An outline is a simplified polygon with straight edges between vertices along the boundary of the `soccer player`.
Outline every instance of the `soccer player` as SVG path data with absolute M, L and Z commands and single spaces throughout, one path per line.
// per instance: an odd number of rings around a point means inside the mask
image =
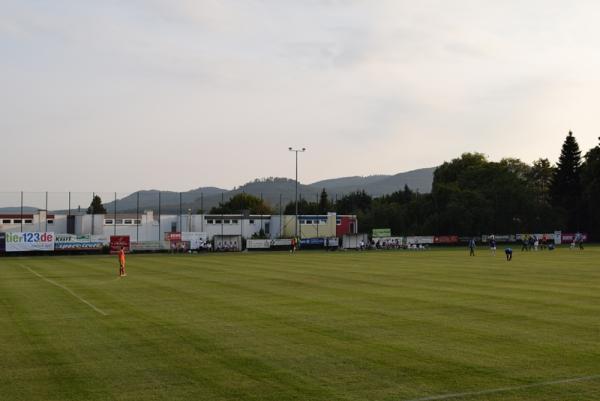
M 493 256 L 495 256 L 497 248 L 496 241 L 494 236 L 493 234 L 490 238 L 489 242 L 490 248 L 491 251 Z
M 507 261 L 511 261 L 512 259 L 512 255 L 513 253 L 512 248 L 507 248 L 505 249 L 506 259 Z
M 577 232 L 575 238 L 574 243 L 578 245 L 580 250 L 582 250 L 584 249 L 583 244 L 583 236 L 581 233 Z
M 119 271 L 119 276 L 122 277 L 127 276 L 125 269 L 125 254 L 124 249 L 122 246 L 118 254 L 120 268 Z
M 469 242 L 470 257 L 471 256 L 475 256 L 475 249 L 476 245 L 475 242 L 475 238 L 472 238 Z

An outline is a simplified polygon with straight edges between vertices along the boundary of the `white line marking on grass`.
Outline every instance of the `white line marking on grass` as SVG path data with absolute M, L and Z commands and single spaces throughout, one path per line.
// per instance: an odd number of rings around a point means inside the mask
M 600 375 L 593 375 L 589 376 L 585 376 L 581 377 L 558 380 L 534 383 L 525 385 L 506 387 L 477 391 L 445 394 L 413 399 L 406 401 L 431 401 L 444 400 L 456 398 L 467 397 L 514 391 L 525 389 L 547 386 L 554 385 L 588 381 L 600 379 Z
M 78 295 L 70 289 L 50 279 L 45 277 L 27 266 L 20 265 L 29 271 L 43 280 L 56 286 L 66 291 L 73 296 L 82 302 L 90 307 L 98 313 L 104 316 L 108 316 L 108 314 L 95 306 L 89 302 Z

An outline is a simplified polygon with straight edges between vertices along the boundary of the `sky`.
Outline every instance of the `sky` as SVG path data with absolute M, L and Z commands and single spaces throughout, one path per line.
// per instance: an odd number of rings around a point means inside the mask
M 294 156 L 287 147 L 308 148 L 299 158 L 299 181 L 307 183 L 332 177 L 395 173 L 438 165 L 471 150 L 486 154 L 492 160 L 513 156 L 529 163 L 542 156 L 556 162 L 565 135 L 572 130 L 584 152 L 598 144 L 600 91 L 600 3 L 596 1 L 516 0 L 408 0 L 192 0 L 66 1 L 0 0 L 0 145 L 3 170 L 0 191 L 134 191 L 140 189 L 188 190 L 202 186 L 230 188 L 262 176 L 295 177 Z

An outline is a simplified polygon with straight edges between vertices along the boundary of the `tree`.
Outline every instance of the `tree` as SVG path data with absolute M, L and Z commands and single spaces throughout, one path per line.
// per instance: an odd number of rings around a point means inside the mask
M 87 214 L 105 214 L 107 213 L 105 208 L 102 203 L 100 196 L 96 195 L 95 195 L 90 205 L 87 210 Z
M 338 200 L 335 206 L 337 214 L 355 214 L 359 211 L 365 212 L 371 209 L 372 197 L 363 190 L 361 191 L 356 191 L 344 196 Z
M 566 225 L 565 229 L 572 230 L 578 230 L 580 225 L 580 216 L 579 212 L 582 197 L 581 190 L 581 152 L 575 138 L 570 131 L 563 144 L 557 167 L 553 175 L 551 189 L 551 197 L 553 206 L 557 207 L 563 210 L 566 215 Z
M 299 215 L 303 214 L 308 215 L 315 215 L 319 214 L 319 204 L 315 202 L 309 202 L 301 196 L 298 200 L 298 213 Z M 285 207 L 284 214 L 289 215 L 295 215 L 296 211 L 296 206 L 295 201 L 290 201 Z
M 582 195 L 585 215 L 583 227 L 592 237 L 596 239 L 600 238 L 600 149 L 600 144 L 590 150 L 585 156 L 585 160 L 582 166 L 581 173 L 581 180 L 583 191 Z
M 210 212 L 212 214 L 233 213 L 237 214 L 244 210 L 248 210 L 252 214 L 261 214 L 268 215 L 273 213 L 272 209 L 262 199 L 252 195 L 244 193 L 239 193 L 234 196 L 224 203 L 219 202 L 219 206 L 213 207 Z
M 535 161 L 534 161 L 529 174 L 528 179 L 536 195 L 536 199 L 538 203 L 546 205 L 550 203 L 550 190 L 554 173 L 554 169 L 551 165 L 549 159 L 541 158 Z
M 318 210 L 320 214 L 326 214 L 330 209 L 330 203 L 328 200 L 328 195 L 324 187 L 321 192 L 319 201 Z

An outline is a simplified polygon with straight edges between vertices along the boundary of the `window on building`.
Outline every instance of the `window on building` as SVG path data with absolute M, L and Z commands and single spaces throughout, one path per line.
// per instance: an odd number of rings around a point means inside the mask
M 25 219 L 24 222 L 24 224 L 32 224 L 33 222 L 33 220 L 31 219 Z
M 129 225 L 133 224 L 133 220 L 131 219 L 124 219 L 124 223 L 125 225 Z
M 341 225 L 341 218 L 337 217 L 336 220 L 336 225 Z
M 19 219 L 14 219 L 13 222 L 13 224 L 21 224 L 21 221 L 23 220 Z
M 104 224 L 107 225 L 112 225 L 114 224 L 114 220 L 112 219 L 104 219 Z
M 270 232 L 270 223 L 268 222 L 266 222 L 264 228 L 265 234 L 269 234 Z
M 231 219 L 231 224 L 238 224 L 238 220 L 234 220 L 236 219 L 232 220 Z
M 221 224 L 222 222 L 222 220 L 221 219 L 217 219 L 213 221 L 215 221 L 215 224 Z
M 3 219 L 2 222 L 2 224 L 11 224 L 12 220 L 10 219 Z
M 52 219 L 47 219 L 47 224 L 51 225 L 54 224 L 54 220 Z
M 249 224 L 254 224 L 254 220 L 252 218 L 250 221 L 249 219 Z
M 214 224 L 214 220 L 212 219 L 208 219 L 207 222 L 207 224 Z
M 123 223 L 123 220 L 121 219 L 116 219 L 115 222 L 115 224 L 120 225 L 124 224 Z
M 224 224 L 230 224 L 231 222 L 231 221 L 227 219 L 228 220 L 224 220 Z
M 134 224 L 138 225 L 141 224 L 141 219 L 136 219 L 132 220 L 134 221 L 133 225 Z

